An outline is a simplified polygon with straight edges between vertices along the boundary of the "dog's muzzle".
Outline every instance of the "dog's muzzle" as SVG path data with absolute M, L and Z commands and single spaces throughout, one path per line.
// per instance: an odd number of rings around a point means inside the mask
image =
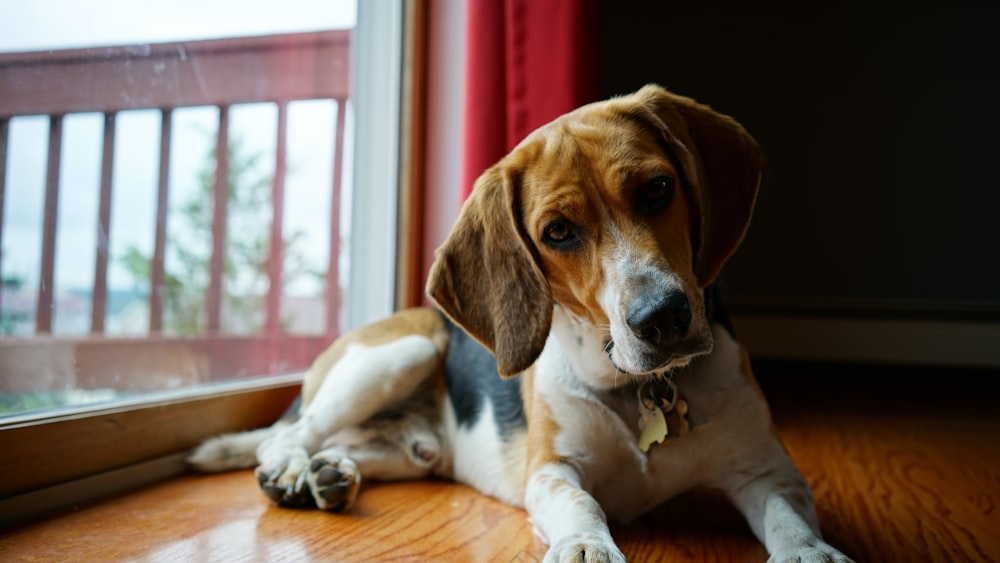
M 636 300 L 626 313 L 626 321 L 634 336 L 640 340 L 653 346 L 669 345 L 682 341 L 688 334 L 692 318 L 690 303 L 686 295 L 680 291 L 670 291 L 650 299 Z
M 665 291 L 651 292 L 632 300 L 626 307 L 623 316 L 624 330 L 612 335 L 613 339 L 606 348 L 609 357 L 617 369 L 628 373 L 639 374 L 685 367 L 694 357 L 710 352 L 712 347 L 711 332 L 704 330 L 695 322 L 691 304 L 686 294 L 678 288 Z

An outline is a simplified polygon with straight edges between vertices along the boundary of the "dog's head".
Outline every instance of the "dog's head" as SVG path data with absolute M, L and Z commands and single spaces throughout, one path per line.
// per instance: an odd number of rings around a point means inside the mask
M 495 353 L 499 373 L 509 377 L 529 367 L 541 353 L 550 331 L 554 302 L 565 308 L 572 316 L 601 330 L 608 360 L 620 371 L 635 375 L 684 366 L 694 357 L 710 352 L 713 343 L 702 294 L 744 238 L 761 178 L 762 158 L 756 143 L 736 121 L 654 85 L 630 95 L 584 106 L 536 130 L 479 178 L 448 239 L 440 248 L 429 278 L 428 293 L 457 324 Z

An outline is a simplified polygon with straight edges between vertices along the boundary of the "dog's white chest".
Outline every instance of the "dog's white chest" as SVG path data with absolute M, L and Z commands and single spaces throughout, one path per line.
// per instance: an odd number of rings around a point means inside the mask
M 715 353 L 687 369 L 678 379 L 678 389 L 692 407 L 692 429 L 661 444 L 653 443 L 645 453 L 640 447 L 641 423 L 635 388 L 630 382 L 617 391 L 597 391 L 583 383 L 568 353 L 557 340 L 551 339 L 537 365 L 535 392 L 548 403 L 558 430 L 552 439 L 557 454 L 571 460 L 579 467 L 583 486 L 593 495 L 609 518 L 615 521 L 627 522 L 682 492 L 710 481 L 714 468 L 730 462 L 727 444 L 741 441 L 740 432 L 759 425 L 752 424 L 742 428 L 738 421 L 750 422 L 766 415 L 766 407 L 756 408 L 753 393 L 737 393 L 741 400 L 733 402 L 734 388 L 746 385 L 738 376 L 739 347 L 729 336 L 720 331 L 717 336 Z
M 626 523 L 696 484 L 700 456 L 691 443 L 699 436 L 686 434 L 663 444 L 653 444 L 646 453 L 640 448 L 639 437 L 632 428 L 638 424 L 634 417 L 620 418 L 616 412 L 595 413 L 593 421 L 604 420 L 598 424 L 583 424 L 577 427 L 581 432 L 566 430 L 557 440 L 557 449 L 573 452 L 585 481 L 584 485 L 596 499 L 611 520 Z M 590 453 L 581 455 L 583 448 L 589 448 Z
M 653 507 L 681 490 L 676 487 L 678 480 L 669 478 L 669 474 L 683 470 L 683 464 L 678 465 L 665 456 L 666 450 L 683 448 L 683 440 L 675 440 L 665 446 L 654 444 L 648 453 L 640 450 L 638 432 L 639 414 L 634 404 L 625 401 L 619 404 L 595 393 L 580 383 L 571 365 L 564 360 L 561 349 L 551 341 L 539 362 L 534 390 L 549 406 L 558 430 L 552 438 L 555 451 L 561 457 L 571 459 L 580 469 L 584 487 L 591 492 L 611 519 L 627 521 Z

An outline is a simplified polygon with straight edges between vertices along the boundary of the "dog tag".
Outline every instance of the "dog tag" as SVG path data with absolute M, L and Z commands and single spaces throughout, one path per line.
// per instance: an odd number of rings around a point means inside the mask
M 647 452 L 653 443 L 662 444 L 669 443 L 673 437 L 687 432 L 691 429 L 687 419 L 688 407 L 686 401 L 681 398 L 673 381 L 668 380 L 656 382 L 647 382 L 639 386 L 637 393 L 637 399 L 639 414 L 638 428 L 640 432 L 638 444 L 642 452 Z
M 662 443 L 666 438 L 668 434 L 668 428 L 666 419 L 662 411 L 657 407 L 653 407 L 651 410 L 644 412 L 640 419 L 641 429 L 638 443 L 639 447 L 643 452 L 647 452 L 653 443 Z
M 672 437 L 682 435 L 690 430 L 690 425 L 687 418 L 689 408 L 685 400 L 678 399 L 673 409 L 665 413 L 665 422 L 669 433 Z

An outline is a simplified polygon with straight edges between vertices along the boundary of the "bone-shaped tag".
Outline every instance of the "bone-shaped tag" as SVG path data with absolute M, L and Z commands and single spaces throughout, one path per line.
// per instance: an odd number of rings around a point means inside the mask
M 649 411 L 646 411 L 643 416 L 641 422 L 640 436 L 638 442 L 639 447 L 643 452 L 647 452 L 653 443 L 662 443 L 666 438 L 668 434 L 668 428 L 665 416 L 659 407 L 655 407 Z

